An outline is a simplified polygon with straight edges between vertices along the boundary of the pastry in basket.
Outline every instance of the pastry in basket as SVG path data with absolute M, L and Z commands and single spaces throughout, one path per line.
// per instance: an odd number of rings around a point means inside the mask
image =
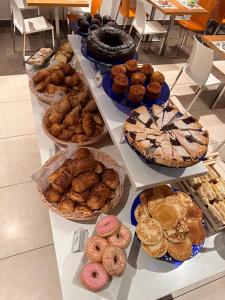
M 64 96 L 63 99 L 53 104 L 50 108 L 46 113 L 43 119 L 44 127 L 51 136 L 52 137 L 57 138 L 58 142 L 64 145 L 70 142 L 79 144 L 95 142 L 102 138 L 105 130 L 104 123 L 99 112 L 95 102 L 91 97 L 91 96 L 86 88 L 82 88 L 80 92 L 77 93 L 71 92 Z
M 60 211 L 64 213 L 74 214 L 83 218 L 87 218 L 93 216 L 93 212 L 104 210 L 107 211 L 112 207 L 114 199 L 117 197 L 118 190 L 117 189 L 120 184 L 119 174 L 112 168 L 106 168 L 103 162 L 96 161 L 90 151 L 86 148 L 81 148 L 76 151 L 73 159 L 66 159 L 63 164 L 50 175 L 48 177 L 49 186 L 47 188 L 44 193 L 45 199 Z
M 73 55 L 73 51 L 69 43 L 67 42 L 65 43 L 64 44 L 60 46 L 59 50 L 56 52 L 55 57 L 55 61 L 60 62 L 67 63 L 72 60 Z
M 203 131 L 202 127 L 198 121 L 189 115 L 182 115 L 177 108 L 170 104 L 163 107 L 153 104 L 151 112 L 144 106 L 137 109 L 133 110 L 129 118 L 125 121 L 124 128 L 124 132 L 128 142 L 131 146 L 133 148 L 149 161 L 170 167 L 174 167 L 178 168 L 183 167 L 187 167 L 195 164 L 203 158 L 207 152 L 209 139 L 207 131 Z

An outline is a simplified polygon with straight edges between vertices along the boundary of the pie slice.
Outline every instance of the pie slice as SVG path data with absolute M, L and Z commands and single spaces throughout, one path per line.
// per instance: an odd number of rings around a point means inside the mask
M 193 117 L 186 114 L 180 118 L 174 121 L 173 123 L 178 129 L 183 130 L 201 130 L 202 128 L 202 127 L 198 121 L 194 118 Z
M 200 131 L 190 130 L 188 131 L 193 138 L 196 142 L 202 145 L 208 145 L 209 141 L 209 136 L 207 131 Z
M 150 123 L 150 126 L 153 122 L 152 118 L 149 112 L 145 106 L 142 106 L 132 111 L 131 116 L 137 119 L 144 124 Z
M 176 107 L 169 105 L 164 109 L 164 113 L 162 122 L 160 128 L 164 128 L 162 127 L 168 124 L 173 120 L 174 121 L 180 114 L 179 110 Z
M 136 133 L 140 132 L 144 132 L 146 126 L 144 124 L 137 120 L 132 117 L 129 117 L 126 121 L 124 126 L 126 131 L 130 132 L 134 132 Z

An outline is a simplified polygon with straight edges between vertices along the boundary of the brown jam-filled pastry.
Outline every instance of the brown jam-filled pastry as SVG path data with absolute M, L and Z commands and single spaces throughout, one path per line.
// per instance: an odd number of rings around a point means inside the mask
M 111 207 L 111 200 L 107 200 L 104 205 L 100 210 L 100 211 L 105 212 L 109 211 L 109 210 Z
M 64 196 L 63 199 L 59 202 L 58 207 L 59 210 L 66 213 L 69 213 L 74 211 L 74 202 L 72 200 L 68 199 L 67 200 Z
M 95 126 L 94 137 L 96 137 L 101 136 L 103 133 L 103 127 L 99 125 L 97 125 Z
M 109 186 L 112 189 L 116 189 L 119 185 L 120 183 L 118 173 L 113 169 L 105 169 L 105 170 L 102 175 L 102 182 Z
M 63 127 L 61 124 L 54 123 L 49 129 L 49 133 L 54 136 L 57 137 L 59 137 L 60 133 L 61 134 Z
M 104 124 L 104 122 L 100 114 L 98 113 L 94 114 L 92 114 L 93 120 L 94 120 L 96 124 L 103 126 Z
M 59 139 L 65 141 L 69 141 L 73 135 L 74 133 L 71 131 L 67 129 L 63 129 L 59 137 Z
M 94 170 L 96 164 L 94 160 L 91 156 L 87 157 L 79 158 L 73 160 L 67 167 L 68 169 L 72 175 L 73 178 L 81 173 L 88 171 L 90 171 Z
M 88 89 L 85 87 L 83 88 L 77 93 L 73 92 L 73 91 L 68 94 L 68 98 L 72 106 L 72 107 L 76 107 L 78 104 L 85 105 L 88 99 Z
M 85 198 L 80 195 L 82 194 L 77 193 L 72 190 L 66 194 L 66 196 L 67 198 L 72 200 L 78 203 L 82 203 L 86 202 L 87 198 L 86 200 Z M 89 195 L 89 190 L 88 193 Z
M 78 123 L 75 125 L 74 132 L 76 134 L 84 134 L 84 132 L 83 128 L 82 123 Z
M 63 62 L 62 61 L 59 65 L 59 67 L 63 72 L 65 75 L 73 75 L 75 71 L 70 64 L 67 64 Z
M 75 85 L 79 84 L 80 80 L 81 80 L 78 74 L 75 74 L 71 76 L 66 76 L 64 82 L 66 86 L 71 87 L 75 86 Z
M 62 165 L 61 167 L 66 167 L 67 168 L 73 161 L 73 159 L 66 159 Z
M 87 201 L 87 205 L 90 209 L 95 210 L 97 210 L 103 207 L 110 193 L 110 189 L 107 185 L 103 183 L 99 183 L 93 187 L 91 191 Z
M 97 111 L 97 106 L 94 100 L 92 99 L 93 100 L 89 100 L 85 106 L 84 105 L 83 112 L 93 112 Z
M 86 148 L 80 148 L 76 151 L 75 155 L 75 159 L 89 158 L 90 156 L 94 161 L 94 159 L 90 151 Z
M 61 195 L 57 190 L 53 189 L 50 185 L 45 192 L 44 194 L 45 198 L 49 201 L 48 202 L 52 203 L 56 203 L 60 201 L 62 197 L 62 193 Z
M 55 112 L 54 112 L 48 117 L 50 118 L 48 118 L 51 123 L 61 123 L 63 117 L 61 113 Z
M 85 191 L 91 188 L 96 184 L 99 182 L 99 176 L 93 171 L 88 171 L 79 175 L 75 178 L 74 178 L 72 182 L 72 186 L 74 191 L 80 193 Z
M 46 91 L 47 87 L 48 84 L 44 81 L 42 81 L 35 86 L 35 90 L 40 93 L 42 93 Z
M 98 174 L 102 174 L 105 168 L 103 164 L 101 162 L 97 161 L 96 160 L 96 165 L 94 171 Z
M 44 79 L 50 75 L 50 71 L 46 69 L 43 69 L 39 71 L 34 75 L 33 80 L 35 85 L 36 84 L 41 83 L 39 82 L 46 80 Z
M 87 113 L 83 116 L 82 120 L 82 124 L 84 132 L 87 137 L 91 137 L 94 133 L 95 127 L 95 123 L 94 121 L 91 113 Z
M 50 80 L 52 84 L 59 85 L 62 83 L 65 77 L 65 76 L 62 70 L 58 70 L 54 72 L 50 75 Z
M 74 209 L 74 213 L 76 213 L 80 215 L 82 215 L 82 217 L 88 217 L 93 215 L 93 213 L 87 206 L 81 205 L 77 204 L 79 205 L 75 205 Z
M 68 96 L 64 96 L 64 98 L 62 100 L 58 102 L 56 107 L 56 111 L 60 113 L 64 116 L 70 112 L 72 108 L 70 102 L 67 97 Z
M 54 179 L 54 173 L 50 176 L 48 178 L 49 182 L 53 183 L 52 184 L 52 187 L 58 191 L 60 193 L 62 193 L 66 191 L 70 188 L 72 180 L 72 176 L 69 170 L 65 167 L 61 167 L 60 169 L 56 171 L 56 175 Z
M 49 94 L 55 94 L 57 90 L 57 86 L 53 84 L 49 83 L 48 83 L 46 87 L 46 92 Z
M 76 124 L 79 120 L 79 116 L 81 109 L 81 105 L 79 105 L 77 106 L 70 111 L 65 117 L 63 123 L 64 125 L 69 126 Z
M 88 141 L 88 137 L 86 135 L 82 134 L 76 134 L 72 136 L 71 141 L 73 143 L 81 144 L 87 141 Z

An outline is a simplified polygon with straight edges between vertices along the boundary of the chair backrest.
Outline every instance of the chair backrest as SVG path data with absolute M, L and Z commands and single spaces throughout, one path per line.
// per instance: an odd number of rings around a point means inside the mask
M 91 5 L 91 12 L 92 16 L 96 14 L 97 13 L 99 13 L 102 2 L 102 0 L 92 0 Z
M 214 51 L 211 49 L 205 46 L 198 41 L 196 37 L 194 37 L 194 45 L 191 53 L 187 61 L 186 70 L 187 74 L 200 86 L 204 85 L 207 81 L 211 71 L 213 64 L 214 55 Z
M 211 18 L 216 22 L 219 24 L 221 24 L 225 17 L 225 1 L 223 0 L 216 0 L 216 5 L 214 9 L 213 10 Z
M 212 12 L 216 5 L 216 1 L 214 0 L 199 0 L 198 4 L 210 12 L 208 14 L 196 15 L 195 15 L 191 17 L 191 21 L 193 21 L 197 23 L 203 27 L 205 29 L 206 29 L 208 22 L 211 16 Z
M 146 21 L 146 11 L 145 4 L 143 0 L 137 0 L 137 4 L 136 9 L 135 19 L 137 26 L 143 30 L 143 32 L 145 27 Z
M 111 16 L 111 17 L 114 21 L 115 20 L 117 15 L 117 11 L 118 12 L 121 0 L 112 0 Z
M 20 9 L 17 3 L 17 0 L 11 0 L 11 6 L 13 13 L 13 22 L 14 24 L 21 33 L 25 32 L 24 31 L 24 19 Z

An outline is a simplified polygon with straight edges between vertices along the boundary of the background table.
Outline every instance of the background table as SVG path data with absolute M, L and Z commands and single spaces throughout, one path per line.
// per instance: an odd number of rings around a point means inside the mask
M 169 2 L 175 6 L 175 8 L 171 8 L 163 7 L 159 5 L 158 1 L 154 0 L 145 0 L 147 1 L 152 5 L 152 9 L 151 13 L 150 20 L 153 20 L 154 18 L 155 13 L 156 9 L 157 9 L 164 14 L 170 16 L 170 20 L 166 35 L 161 48 L 160 55 L 164 55 L 167 45 L 167 40 L 172 27 L 175 21 L 176 16 L 193 15 L 205 14 L 209 12 L 206 9 L 202 8 L 194 8 L 196 9 L 189 8 L 181 4 L 179 1 L 175 0 L 169 0 Z
M 28 0 L 26 1 L 28 6 L 37 6 L 42 7 L 40 6 L 49 7 L 54 7 L 55 9 L 55 19 L 56 33 L 56 37 L 57 43 L 59 46 L 60 42 L 60 37 L 59 18 L 59 14 L 58 7 L 88 7 L 89 5 L 89 4 L 88 0 Z
M 221 55 L 221 57 L 225 59 L 225 51 L 223 51 L 217 47 L 214 43 L 214 42 L 218 42 L 223 41 L 225 42 L 225 35 L 203 35 L 201 38 L 204 43 L 206 44 L 215 51 Z

